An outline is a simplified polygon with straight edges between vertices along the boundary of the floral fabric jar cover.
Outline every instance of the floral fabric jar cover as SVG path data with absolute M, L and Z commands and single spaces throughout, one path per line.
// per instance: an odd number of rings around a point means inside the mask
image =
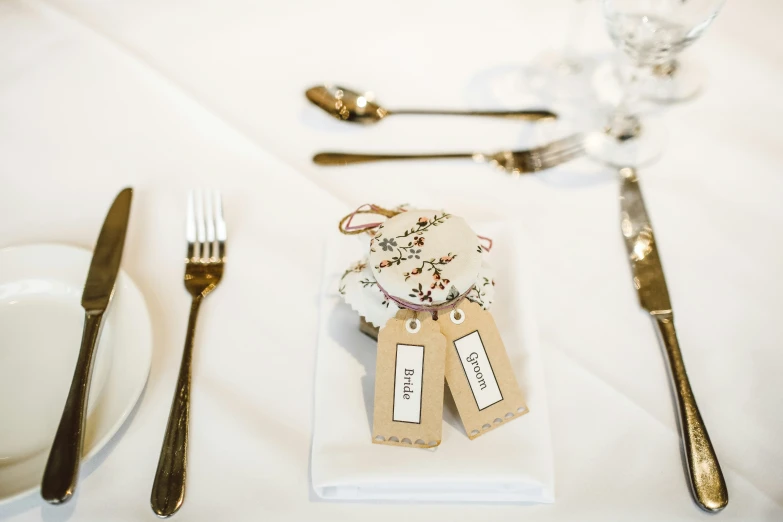
M 413 305 L 432 307 L 450 302 L 462 295 L 488 309 L 494 296 L 494 282 L 491 268 L 483 260 L 483 251 L 478 237 L 463 219 L 443 211 L 425 210 L 410 210 L 390 218 L 376 230 L 370 242 L 369 256 L 348 269 L 341 278 L 339 291 L 349 305 L 369 322 L 380 328 L 401 309 L 389 296 Z

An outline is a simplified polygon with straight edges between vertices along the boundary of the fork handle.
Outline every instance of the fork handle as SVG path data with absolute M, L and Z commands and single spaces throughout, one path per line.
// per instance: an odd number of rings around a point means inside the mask
M 688 378 L 677 338 L 672 314 L 653 317 L 665 350 L 677 404 L 679 422 L 686 465 L 694 498 L 701 508 L 709 512 L 718 512 L 728 504 L 728 490 L 717 457 L 702 419 Z
M 170 517 L 182 506 L 184 500 L 186 479 L 190 399 L 193 345 L 197 317 L 203 295 L 193 296 L 188 324 L 185 343 L 178 378 L 151 494 L 151 505 L 154 512 L 161 517 Z
M 409 154 L 360 154 L 333 152 L 324 152 L 316 154 L 312 159 L 315 164 L 326 166 L 338 166 L 361 163 L 385 161 L 436 159 L 464 159 L 473 158 L 475 154 L 471 153 Z

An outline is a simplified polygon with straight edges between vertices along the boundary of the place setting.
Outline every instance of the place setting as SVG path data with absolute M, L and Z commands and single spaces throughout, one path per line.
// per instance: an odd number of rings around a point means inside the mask
M 0 506 L 38 491 L 41 499 L 56 506 L 69 502 L 76 492 L 83 463 L 92 459 L 121 430 L 144 391 L 152 357 L 152 322 L 140 290 L 121 266 L 127 228 L 131 217 L 133 190 L 127 187 L 118 194 L 106 216 L 93 252 L 65 244 L 34 244 L 0 249 L 0 323 L 6 336 L 0 352 L 3 396 L 17 398 L 2 402 L 5 425 L 0 442 Z M 226 230 L 220 192 L 194 190 L 187 197 L 184 285 L 192 300 L 180 371 L 163 437 L 158 468 L 151 485 L 151 508 L 160 517 L 172 516 L 184 501 L 187 465 L 190 392 L 196 320 L 202 300 L 220 284 L 226 257 Z M 83 319 L 83 328 L 79 337 L 79 322 Z
M 413 209 L 404 205 L 389 209 L 367 203 L 339 220 L 339 232 L 350 237 L 331 240 L 327 246 L 325 287 L 322 291 L 312 463 L 313 487 L 321 498 L 335 500 L 515 501 L 533 503 L 554 503 L 554 469 L 530 281 L 534 277 L 526 260 L 524 235 L 510 223 L 487 223 L 476 233 L 463 219 L 442 210 Z M 716 513 L 728 505 L 728 489 L 686 373 L 658 248 L 634 168 L 621 169 L 619 233 L 626 246 L 632 280 L 642 309 L 650 314 L 668 365 L 682 437 L 683 457 L 694 499 L 703 510 Z M 373 444 L 409 448 L 405 454 L 374 449 Z M 420 454 L 423 449 L 437 454 Z
M 687 133 L 669 135 L 671 115 L 709 91 L 702 63 L 680 55 L 702 37 L 723 7 L 724 1 L 572 0 L 567 41 L 547 55 L 481 78 L 497 97 L 426 97 L 412 104 L 398 84 L 368 70 L 339 68 L 346 81 L 325 82 L 326 67 L 297 70 L 295 97 L 320 124 L 285 138 L 301 149 L 297 173 L 265 148 L 279 137 L 242 119 L 254 111 L 220 100 L 186 68 L 166 70 L 163 59 L 134 50 L 128 34 L 129 60 L 153 76 L 166 96 L 181 95 L 195 136 L 217 122 L 215 165 L 235 153 L 243 174 L 185 172 L 198 188 L 182 191 L 178 177 L 120 175 L 95 212 L 68 193 L 57 201 L 95 238 L 89 248 L 74 246 L 76 231 L 67 223 L 50 243 L 9 241 L 0 251 L 0 456 L 0 508 L 26 499 L 37 510 L 7 512 L 24 517 L 80 520 L 90 474 L 100 469 L 112 481 L 131 460 L 135 477 L 120 485 L 125 504 L 106 496 L 105 517 L 138 518 L 128 505 L 150 518 L 274 517 L 287 520 L 398 517 L 401 506 L 412 519 L 486 516 L 563 519 L 649 516 L 679 520 L 732 515 L 747 507 L 748 467 L 728 440 L 722 404 L 703 354 L 714 332 L 704 332 L 693 290 L 742 278 L 726 270 L 725 279 L 691 282 L 676 203 L 709 206 L 682 187 L 659 178 L 682 166 L 666 155 L 688 150 Z M 600 16 L 614 51 L 610 56 L 582 52 L 580 31 L 588 12 Z M 177 309 L 166 289 L 137 260 L 157 255 L 155 269 L 177 267 Z M 157 207 L 171 182 L 180 204 L 164 218 L 182 225 L 176 238 L 164 233 Z M 199 331 L 217 328 L 221 342 L 199 366 Z M 130 225 L 141 218 L 155 237 L 125 244 Z M 384 57 L 384 45 L 358 30 L 357 62 L 364 46 Z M 461 93 L 468 78 L 415 78 L 440 82 Z M 152 331 L 172 334 L 177 346 L 157 346 Z M 163 405 L 167 415 L 137 417 L 136 411 Z M 415 130 L 426 121 L 441 131 L 436 138 Z M 608 357 L 627 347 L 634 365 Z M 456 122 L 483 134 L 473 148 L 471 138 Z M 247 45 L 254 33 L 225 33 Z M 182 250 L 161 253 L 162 237 Z M 567 173 L 556 186 L 536 181 Z M 740 213 L 727 206 L 724 228 Z M 209 189 L 196 184 L 207 176 L 218 182 Z M 603 174 L 601 187 L 589 184 L 597 170 Z M 257 85 L 237 86 L 237 99 Z M 151 132 L 149 140 L 162 150 L 167 146 Z M 134 199 L 157 190 L 141 207 Z M 439 21 L 422 18 L 434 33 Z M 231 298 L 208 300 L 216 290 Z M 166 319 L 154 307 L 171 307 Z M 297 120 L 289 103 L 285 118 Z M 225 75 L 234 69 L 227 53 Z M 660 358 L 647 358 L 657 344 Z M 513 144 L 502 133 L 516 132 Z
M 357 330 L 377 342 L 376 362 L 360 353 L 370 342 L 356 334 L 338 333 L 321 322 L 312 479 L 317 494 L 326 499 L 505 500 L 548 503 L 554 500 L 551 447 L 531 432 L 548 432 L 544 400 L 534 385 L 537 360 L 535 335 L 516 336 L 508 349 L 502 340 L 503 328 L 497 328 L 488 310 L 496 293 L 494 272 L 480 260 L 464 267 L 466 257 L 482 257 L 488 249 L 466 223 L 445 210 L 420 210 L 402 206 L 391 209 L 368 203 L 339 221 L 342 234 L 370 236 L 361 248 L 355 244 L 349 249 L 365 256 L 343 271 L 338 280 L 339 294 L 357 317 Z M 585 117 L 578 121 L 551 109 L 538 107 L 515 110 L 390 110 L 376 102 L 373 92 L 365 94 L 342 86 L 320 85 L 305 91 L 309 102 L 345 124 L 378 124 L 388 116 L 412 114 L 435 117 L 480 117 L 548 127 L 541 135 L 555 136 L 550 141 L 518 150 L 415 153 L 317 151 L 311 162 L 322 167 L 355 166 L 372 177 L 372 163 L 471 159 L 514 175 L 542 172 L 583 157 L 608 169 L 619 184 L 620 227 L 640 305 L 651 317 L 669 370 L 681 434 L 683 461 L 695 503 L 706 512 L 720 512 L 728 503 L 728 488 L 685 370 L 659 252 L 641 192 L 638 169 L 659 160 L 664 147 L 659 122 L 642 115 L 642 98 L 657 101 L 687 100 L 688 96 L 660 96 L 667 81 L 670 93 L 681 93 L 677 54 L 698 38 L 720 9 L 722 1 L 648 5 L 639 1 L 603 0 L 603 11 L 611 39 L 631 63 L 612 61 L 595 68 L 595 85 L 599 90 L 609 68 L 625 79 L 622 98 L 608 109 L 594 98 L 581 97 Z M 464 456 L 484 464 L 499 458 L 503 443 L 495 429 L 520 441 L 525 434 L 534 438 L 505 456 L 524 477 L 488 466 L 486 475 L 474 470 L 466 477 L 455 471 Z M 499 262 L 512 264 L 501 271 L 517 284 L 516 295 L 497 311 L 502 319 L 509 308 L 514 317 L 533 315 L 523 296 L 527 291 L 522 260 L 502 256 Z M 345 239 L 327 248 L 327 273 L 337 279 L 349 245 Z M 351 315 L 327 286 L 321 306 L 325 322 Z M 369 438 L 373 444 L 436 451 L 437 456 L 384 455 L 361 441 Z M 516 252 L 523 250 L 518 235 L 500 233 Z M 448 277 L 444 275 L 455 258 L 466 273 Z M 355 376 L 343 386 L 332 386 L 345 371 Z M 492 389 L 499 409 L 479 398 Z M 443 422 L 447 418 L 461 418 L 465 433 L 460 434 L 456 422 Z M 530 395 L 540 398 L 528 409 L 523 400 Z M 447 228 L 462 228 L 461 237 L 444 233 Z M 576 64 L 561 74 L 584 74 Z M 481 293 L 486 286 L 482 281 L 492 282 L 485 302 Z M 524 365 L 511 365 L 514 356 L 526 361 Z M 528 461 L 528 453 L 538 455 L 535 465 Z M 427 252 L 429 244 L 437 244 L 438 252 Z M 474 480 L 485 486 L 479 494 Z M 341 462 L 329 456 L 340 452 Z M 367 388 L 374 379 L 374 395 Z M 481 444 L 494 437 L 495 445 Z

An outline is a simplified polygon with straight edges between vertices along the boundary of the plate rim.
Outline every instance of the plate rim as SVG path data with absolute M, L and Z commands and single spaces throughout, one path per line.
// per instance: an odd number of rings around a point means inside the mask
M 136 345 L 139 352 L 136 359 L 144 363 L 145 368 L 144 375 L 128 394 L 128 403 L 122 412 L 107 430 L 105 434 L 94 442 L 87 452 L 83 453 L 81 461 L 82 466 L 96 456 L 118 433 L 138 404 L 148 382 L 151 368 L 154 339 L 151 318 L 144 295 L 135 281 L 121 265 L 118 275 L 117 284 L 126 282 L 131 293 L 136 293 L 140 301 L 139 313 L 143 315 L 148 326 L 148 339 L 146 343 L 140 343 Z M 0 256 L 9 251 L 44 248 L 65 249 L 82 255 L 86 255 L 88 264 L 94 253 L 88 248 L 72 244 L 52 242 L 37 242 L 4 246 L 0 248 Z M 40 482 L 31 487 L 4 497 L 0 494 L 0 507 L 4 506 L 32 495 L 40 490 Z M 143 362 L 139 356 L 144 356 Z M 111 378 L 111 370 L 108 377 Z

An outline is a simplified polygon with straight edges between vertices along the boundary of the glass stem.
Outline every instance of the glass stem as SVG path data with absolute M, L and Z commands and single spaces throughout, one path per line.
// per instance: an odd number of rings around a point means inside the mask
M 658 77 L 667 78 L 671 79 L 676 72 L 679 64 L 676 59 L 673 58 L 665 62 L 652 67 L 652 74 Z
M 639 96 L 641 68 L 635 64 L 631 64 L 627 69 L 627 74 L 624 75 L 623 90 L 623 95 L 621 101 L 615 109 L 606 128 L 606 132 L 617 139 L 623 141 L 637 137 L 641 131 L 640 120 L 637 113 L 636 108 Z

